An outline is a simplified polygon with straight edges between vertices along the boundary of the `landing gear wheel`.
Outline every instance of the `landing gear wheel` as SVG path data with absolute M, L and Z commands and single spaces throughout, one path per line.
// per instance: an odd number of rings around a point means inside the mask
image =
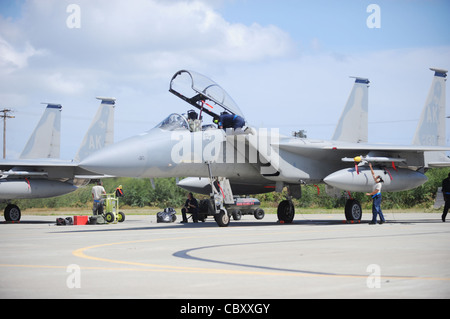
M 118 222 L 122 222 L 125 221 L 125 214 L 123 212 L 119 212 L 117 216 Z
M 292 223 L 295 213 L 295 208 L 291 200 L 282 200 L 278 206 L 277 212 L 278 220 L 283 222 L 286 223 Z
M 228 226 L 230 222 L 230 218 L 226 210 L 220 210 L 220 213 L 214 215 L 215 220 L 219 227 L 226 227 Z
M 346 203 L 345 208 L 345 216 L 347 221 L 360 220 L 361 220 L 362 214 L 362 209 L 360 204 L 359 201 L 353 199 L 349 199 Z
M 232 213 L 233 220 L 241 220 L 242 215 L 241 211 L 237 209 L 238 210 L 234 210 Z
M 6 221 L 11 221 L 16 222 L 20 221 L 21 217 L 21 211 L 18 206 L 12 204 L 8 204 L 10 205 L 7 205 L 4 211 L 4 216 Z
M 264 210 L 260 208 L 259 208 L 254 211 L 254 217 L 258 220 L 260 220 L 264 218 L 265 214 Z

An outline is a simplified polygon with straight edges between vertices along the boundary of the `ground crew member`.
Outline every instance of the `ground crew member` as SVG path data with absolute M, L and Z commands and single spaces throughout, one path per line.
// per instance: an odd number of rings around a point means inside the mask
M 123 190 L 123 189 L 122 185 L 120 185 L 116 188 L 115 192 L 115 196 L 118 197 L 122 197 L 124 195 Z
M 442 185 L 442 190 L 445 202 L 445 204 L 442 216 L 442 220 L 444 223 L 449 209 L 450 207 L 450 173 L 449 173 L 447 178 L 443 180 Z
M 182 223 L 188 223 L 188 221 L 186 216 L 187 212 L 192 214 L 193 221 L 194 223 L 198 223 L 198 207 L 199 207 L 197 199 L 195 199 L 192 193 L 189 193 L 183 209 L 182 210 Z
M 102 194 L 106 194 L 106 192 L 103 186 L 101 181 L 98 181 L 96 186 L 93 187 L 91 193 L 92 193 L 93 201 L 93 214 L 97 216 L 97 211 L 100 216 L 103 212 L 103 203 Z
M 372 209 L 373 216 L 372 221 L 368 224 L 376 224 L 377 222 L 377 215 L 380 215 L 380 224 L 386 223 L 385 222 L 384 216 L 381 209 L 381 200 L 382 198 L 381 193 L 382 183 L 384 182 L 380 175 L 376 176 L 375 175 L 371 163 L 369 163 L 369 166 L 371 170 L 373 178 L 376 184 L 375 183 L 374 191 L 371 193 L 366 193 L 366 195 L 371 196 L 372 196 L 373 200 L 373 204 Z
M 224 113 L 223 112 L 217 121 L 216 119 L 219 129 L 222 129 L 233 128 L 235 132 L 242 132 L 242 129 L 245 124 L 245 121 L 241 116 L 233 114 L 229 114 L 225 112 Z

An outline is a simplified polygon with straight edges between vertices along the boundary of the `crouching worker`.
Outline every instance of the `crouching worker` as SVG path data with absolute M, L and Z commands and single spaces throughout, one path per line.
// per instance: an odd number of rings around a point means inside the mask
M 104 200 L 102 199 L 102 195 L 107 193 L 106 192 L 101 181 L 98 181 L 96 186 L 93 187 L 91 193 L 92 193 L 93 201 L 93 215 L 99 215 L 103 214 L 103 204 Z
M 243 128 L 245 124 L 245 120 L 241 116 L 233 114 L 229 114 L 225 112 L 223 112 L 218 119 L 215 120 L 216 124 L 218 124 L 218 128 L 220 129 L 224 129 L 225 130 L 229 128 L 233 128 L 234 130 L 234 134 L 240 134 L 244 133 Z
M 189 193 L 187 199 L 183 208 L 182 209 L 182 219 L 181 223 L 188 223 L 188 221 L 186 215 L 188 213 L 192 214 L 193 221 L 194 223 L 198 223 L 198 206 L 199 208 L 198 202 L 194 197 L 192 193 Z

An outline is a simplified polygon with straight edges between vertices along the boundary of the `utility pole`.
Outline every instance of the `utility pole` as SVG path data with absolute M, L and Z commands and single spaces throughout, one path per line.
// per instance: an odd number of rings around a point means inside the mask
M 7 113 L 9 113 L 13 111 L 10 109 L 6 109 L 6 108 L 2 110 L 0 110 L 0 113 L 3 113 L 3 115 L 0 115 L 0 118 L 3 118 L 3 159 L 5 159 L 6 155 L 6 119 L 9 118 L 15 118 L 15 116 L 12 116 Z

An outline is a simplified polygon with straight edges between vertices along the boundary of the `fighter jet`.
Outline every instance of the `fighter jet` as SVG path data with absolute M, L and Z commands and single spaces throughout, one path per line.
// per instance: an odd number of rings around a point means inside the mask
M 79 187 L 87 185 L 91 178 L 97 179 L 104 176 L 82 169 L 78 166 L 78 162 L 93 152 L 113 142 L 113 133 L 115 98 L 99 98 L 101 103 L 95 116 L 73 161 L 64 161 L 59 159 L 60 149 L 60 115 L 62 107 L 58 104 L 48 104 L 42 117 L 29 139 L 23 151 L 18 160 L 0 160 L 0 201 L 5 201 L 9 203 L 4 210 L 5 221 L 21 221 L 21 211 L 18 206 L 10 203 L 11 200 L 18 199 L 45 198 L 63 195 L 74 191 Z
M 191 111 L 188 116 L 172 114 L 148 132 L 109 146 L 89 156 L 80 163 L 81 167 L 97 173 L 128 177 L 178 177 L 187 176 L 205 178 L 210 182 L 211 198 L 215 219 L 219 226 L 228 226 L 230 219 L 224 205 L 233 201 L 233 195 L 259 193 L 265 191 L 282 191 L 285 186 L 288 190 L 288 197 L 279 203 L 277 211 L 278 219 L 286 224 L 294 220 L 295 210 L 292 199 L 300 199 L 302 186 L 326 183 L 331 194 L 335 189 L 357 192 L 371 192 L 375 185 L 368 166 L 372 162 L 376 175 L 382 176 L 385 182 L 382 191 L 399 191 L 412 189 L 426 182 L 425 169 L 434 166 L 450 166 L 448 158 L 432 156 L 435 162 L 428 161 L 426 154 L 442 154 L 450 149 L 442 144 L 440 135 L 432 139 L 435 130 L 441 135 L 445 129 L 445 90 L 446 70 L 432 69 L 435 73 L 424 113 L 425 119 L 421 120 L 417 135 L 419 140 L 423 141 L 422 137 L 428 136 L 423 145 L 395 145 L 367 144 L 367 119 L 361 110 L 367 108 L 366 93 L 368 80 L 357 78 L 356 82 L 360 85 L 350 97 L 347 105 L 358 105 L 360 110 L 355 112 L 345 108 L 341 121 L 345 125 L 337 127 L 332 140 L 315 140 L 281 135 L 277 129 L 257 129 L 247 122 L 245 131 L 239 130 L 239 135 L 231 129 L 219 129 L 207 121 L 208 117 L 213 120 L 218 119 L 222 111 L 245 118 L 238 106 L 222 87 L 207 77 L 192 71 L 180 70 L 171 78 L 169 91 L 198 110 L 200 114 Z M 350 197 L 346 204 L 345 213 L 347 220 L 360 220 L 362 215 L 361 204 Z M 358 134 L 345 134 L 354 127 Z M 353 118 L 353 126 L 345 122 L 347 118 Z

